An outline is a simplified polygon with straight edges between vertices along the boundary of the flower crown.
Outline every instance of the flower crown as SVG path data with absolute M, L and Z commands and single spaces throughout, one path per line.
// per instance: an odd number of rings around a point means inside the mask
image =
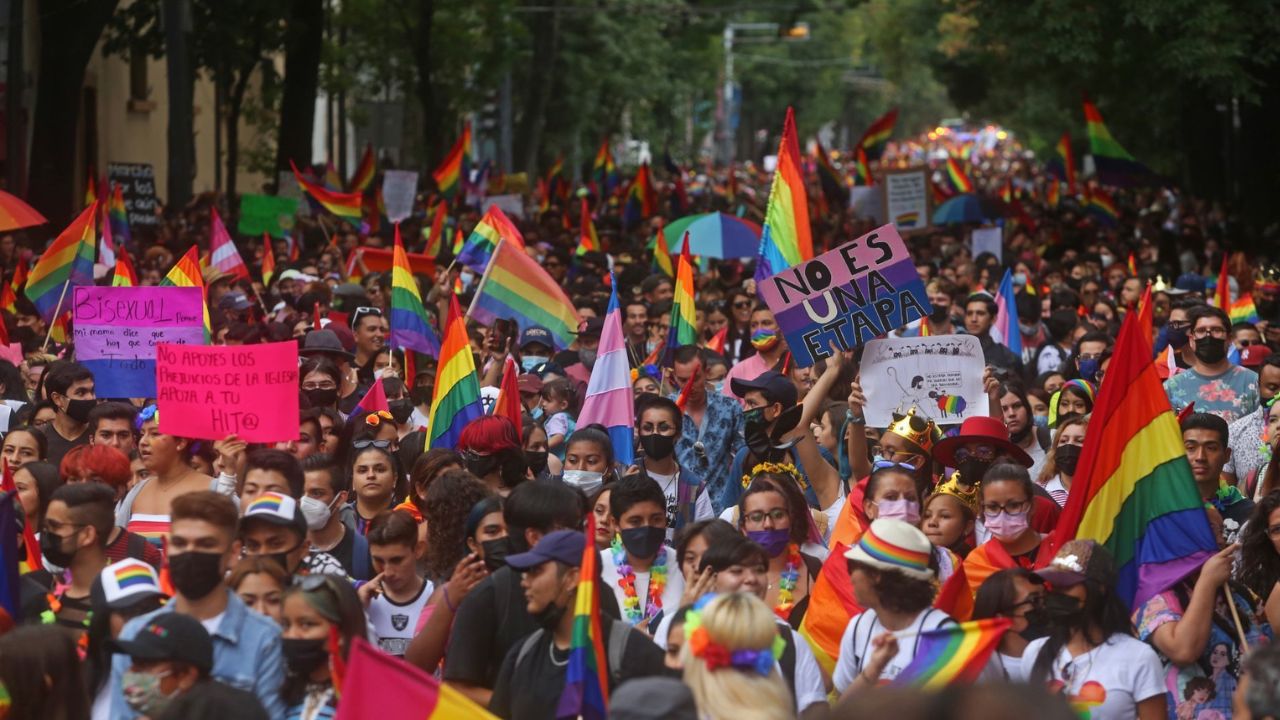
M 158 406 L 153 403 L 142 409 L 138 414 L 135 420 L 135 429 L 140 430 L 142 425 L 154 418 L 158 424 L 159 421 Z
M 701 659 L 709 671 L 713 671 L 724 668 L 733 668 L 741 670 L 753 670 L 766 678 L 772 672 L 776 661 L 784 653 L 786 643 L 780 635 L 775 634 L 774 639 L 769 647 L 761 649 L 742 649 L 733 651 L 711 639 L 705 627 L 701 625 L 701 614 L 706 605 L 719 596 L 713 594 L 707 594 L 697 601 L 692 608 L 685 612 L 685 629 L 688 647 L 693 656 Z
M 787 475 L 793 478 L 802 489 L 807 486 L 803 477 L 795 465 L 791 463 L 782 463 L 765 462 L 757 464 L 753 467 L 750 473 L 742 476 L 742 485 L 743 489 L 747 489 L 755 476 L 762 473 L 769 473 Z

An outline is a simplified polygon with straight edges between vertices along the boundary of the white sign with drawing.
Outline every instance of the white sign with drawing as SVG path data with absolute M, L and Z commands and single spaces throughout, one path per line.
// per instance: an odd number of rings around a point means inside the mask
M 868 400 L 864 412 L 868 426 L 884 428 L 891 424 L 893 412 L 905 413 L 913 407 L 940 425 L 958 424 L 968 417 L 988 415 L 988 398 L 983 389 L 984 356 L 978 338 L 970 335 L 939 335 L 925 337 L 876 339 L 865 345 L 860 372 L 860 383 Z

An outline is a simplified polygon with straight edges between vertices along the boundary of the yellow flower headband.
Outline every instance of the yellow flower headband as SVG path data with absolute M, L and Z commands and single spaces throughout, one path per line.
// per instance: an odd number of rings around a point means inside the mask
M 742 486 L 745 490 L 749 486 L 754 477 L 762 473 L 768 473 L 784 475 L 790 475 L 802 489 L 806 488 L 807 484 L 802 475 L 794 464 L 790 463 L 782 463 L 764 462 L 758 464 L 753 467 L 750 473 L 742 477 Z

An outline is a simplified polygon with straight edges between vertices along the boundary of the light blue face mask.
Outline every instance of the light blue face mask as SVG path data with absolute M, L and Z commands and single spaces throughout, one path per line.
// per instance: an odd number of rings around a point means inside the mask
M 1033 422 L 1036 427 L 1043 428 L 1048 428 L 1048 417 L 1046 416 L 1037 415 L 1033 417 Z
M 540 406 L 536 406 L 531 413 L 531 417 L 535 420 L 538 420 L 542 418 L 544 414 L 544 409 Z
M 544 356 L 526 355 L 521 358 L 521 365 L 524 372 L 532 372 L 534 368 L 549 361 L 549 358 Z
M 725 384 L 725 380 L 714 381 L 713 386 L 714 392 L 718 394 L 723 394 L 723 389 Z

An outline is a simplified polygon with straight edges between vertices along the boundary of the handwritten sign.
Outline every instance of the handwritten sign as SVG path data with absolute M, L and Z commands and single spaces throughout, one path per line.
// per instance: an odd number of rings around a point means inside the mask
M 878 339 L 869 342 L 863 352 L 860 369 L 862 386 L 868 399 L 863 411 L 868 424 L 874 427 L 886 427 L 891 424 L 893 412 L 903 414 L 915 407 L 917 414 L 932 418 L 938 425 L 957 424 L 970 417 L 988 415 L 988 400 L 982 381 L 984 358 L 978 337 L 970 335 L 940 335 L 927 337 Z
M 219 439 L 234 433 L 247 442 L 275 442 L 297 438 L 299 420 L 298 345 L 292 342 L 239 346 L 199 346 L 164 344 L 158 345 L 156 369 L 157 401 L 162 432 L 190 438 Z
M 100 397 L 119 398 L 152 397 L 156 392 L 155 374 L 156 348 L 160 343 L 200 345 L 204 342 L 201 292 L 199 288 L 179 287 L 107 287 L 79 286 L 74 289 L 72 309 L 76 358 L 94 373 L 96 392 Z
M 884 176 L 885 221 L 895 226 L 897 230 L 906 233 L 924 230 L 930 226 L 929 202 L 930 193 L 927 172 L 924 168 L 900 171 L 887 171 Z
M 156 214 L 157 204 L 154 169 L 152 165 L 143 163 L 109 163 L 107 170 L 109 183 L 121 186 L 124 203 L 130 226 L 159 224 Z
M 892 225 L 885 225 L 838 248 L 767 278 L 759 287 L 759 292 L 771 310 L 798 366 L 807 367 L 830 355 L 829 345 L 833 340 L 841 350 L 849 350 L 928 314 L 931 307 L 913 261 L 902 239 Z
M 400 222 L 409 217 L 412 212 L 417 189 L 418 175 L 417 171 L 385 170 L 383 176 L 382 193 L 388 218 L 393 222 Z
M 981 227 L 973 230 L 971 236 L 971 243 L 972 255 L 976 258 L 984 252 L 990 252 L 998 261 L 1002 261 L 1002 249 L 1003 243 L 1001 227 Z

